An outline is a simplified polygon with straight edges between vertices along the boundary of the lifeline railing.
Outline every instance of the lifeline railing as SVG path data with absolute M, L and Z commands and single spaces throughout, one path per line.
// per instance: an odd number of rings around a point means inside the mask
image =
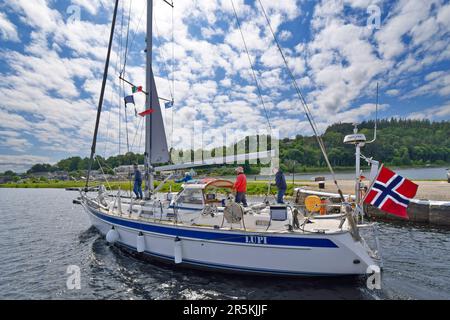
M 383 258 L 381 252 L 381 247 L 379 241 L 379 235 L 377 225 L 376 223 L 372 223 L 370 224 L 358 225 L 358 228 L 363 229 L 370 228 L 372 231 L 372 235 L 374 239 L 375 243 L 375 251 L 370 247 L 366 240 L 362 237 L 361 238 L 361 242 L 366 250 L 368 251 L 372 258 L 373 258 L 379 261 L 379 265 L 381 269 L 382 269 L 384 265 Z

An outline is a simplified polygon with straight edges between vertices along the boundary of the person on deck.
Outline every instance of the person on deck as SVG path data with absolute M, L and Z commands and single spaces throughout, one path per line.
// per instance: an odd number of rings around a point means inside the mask
M 243 167 L 239 167 L 235 169 L 237 176 L 237 178 L 234 184 L 233 189 L 236 190 L 235 202 L 238 203 L 242 203 L 244 207 L 247 207 L 246 195 L 247 187 L 246 174 L 245 176 Z
M 279 168 L 275 176 L 275 184 L 278 190 L 277 199 L 277 203 L 280 204 L 284 204 L 284 202 L 283 198 L 285 194 L 287 189 L 287 185 L 284 174 L 281 169 L 282 168 Z
M 189 172 L 185 172 L 185 176 L 181 179 L 175 180 L 176 183 L 185 183 L 193 179 L 192 178 L 192 177 L 190 173 Z
M 133 165 L 134 171 L 133 176 L 134 174 L 134 183 L 133 192 L 135 193 L 136 197 L 136 199 L 143 199 L 142 186 L 142 175 L 139 169 L 137 164 L 136 164 Z

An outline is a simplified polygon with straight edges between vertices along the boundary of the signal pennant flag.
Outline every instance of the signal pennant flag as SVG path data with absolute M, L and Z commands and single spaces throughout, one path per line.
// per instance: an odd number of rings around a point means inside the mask
M 134 96 L 132 95 L 128 96 L 125 96 L 124 98 L 125 106 L 129 103 L 133 103 L 131 104 L 135 105 Z
M 150 114 L 154 112 L 154 110 L 152 109 L 148 109 L 144 111 L 139 113 L 139 115 L 143 117 Z
M 173 107 L 173 102 L 174 104 L 173 100 L 168 102 L 167 102 L 163 105 L 165 105 L 165 109 L 169 109 L 169 108 Z
M 142 86 L 132 86 L 132 93 L 141 92 L 143 92 L 143 90 Z
M 419 186 L 407 179 L 399 175 L 382 165 L 376 177 L 366 195 L 364 199 L 364 203 L 373 205 L 383 211 L 403 218 L 408 219 L 407 210 L 410 201 L 416 194 Z

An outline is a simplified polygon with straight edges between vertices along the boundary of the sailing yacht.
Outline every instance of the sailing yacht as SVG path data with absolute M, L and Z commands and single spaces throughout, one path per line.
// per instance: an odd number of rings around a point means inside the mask
M 376 269 L 378 262 L 377 252 L 368 246 L 359 232 L 363 225 L 358 225 L 355 212 L 349 204 L 345 204 L 345 214 L 339 219 L 316 219 L 300 208 L 289 205 L 272 205 L 267 201 L 251 204 L 245 208 L 235 202 L 232 193 L 233 182 L 227 180 L 207 178 L 184 184 L 180 192 L 163 194 L 153 187 L 154 172 L 177 169 L 176 165 L 153 168 L 153 164 L 169 162 L 169 156 L 163 120 L 152 68 L 152 28 L 153 0 L 148 0 L 147 8 L 146 86 L 147 90 L 146 108 L 154 111 L 146 117 L 145 138 L 145 200 L 137 200 L 123 196 L 120 191 L 116 194 L 108 193 L 103 186 L 94 194 L 81 190 L 81 203 L 92 224 L 110 243 L 126 248 L 139 254 L 181 266 L 236 273 L 287 276 L 335 276 L 364 275 Z M 95 153 L 96 136 L 101 109 L 100 103 L 91 156 Z M 110 43 L 110 48 L 118 4 L 116 0 Z M 259 157 L 263 155 L 257 153 L 250 156 Z M 178 167 L 184 168 L 186 164 Z

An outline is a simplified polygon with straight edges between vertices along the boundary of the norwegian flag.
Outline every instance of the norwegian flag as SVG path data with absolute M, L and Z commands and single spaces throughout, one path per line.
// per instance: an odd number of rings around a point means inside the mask
M 364 199 L 364 203 L 370 204 L 384 211 L 400 217 L 408 219 L 407 208 L 410 201 L 417 193 L 418 186 L 409 180 L 382 166 L 372 185 Z

